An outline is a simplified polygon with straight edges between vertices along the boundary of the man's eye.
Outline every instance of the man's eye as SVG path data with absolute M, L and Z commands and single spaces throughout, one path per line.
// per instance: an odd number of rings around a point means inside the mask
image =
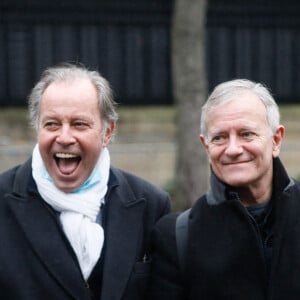
M 88 125 L 86 122 L 77 121 L 79 122 L 75 122 L 74 125 L 76 128 L 83 129 L 89 126 Z
M 58 124 L 55 122 L 46 122 L 44 125 L 45 128 L 50 129 L 54 129 L 58 127 Z
M 252 132 L 243 132 L 242 135 L 244 138 L 249 139 L 254 137 L 256 135 Z
M 225 139 L 225 137 L 220 135 L 219 136 L 215 136 L 211 139 L 211 143 L 216 144 L 220 144 L 224 143 Z

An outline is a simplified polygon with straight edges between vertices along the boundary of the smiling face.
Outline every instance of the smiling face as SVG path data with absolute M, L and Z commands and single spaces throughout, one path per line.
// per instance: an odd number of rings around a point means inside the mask
M 46 168 L 49 174 L 58 188 L 65 192 L 70 192 L 78 188 L 84 183 L 91 173 L 100 155 L 102 148 L 108 144 L 111 138 L 114 128 L 114 124 L 111 124 L 104 134 L 102 134 L 102 124 L 98 105 L 97 92 L 90 80 L 81 78 L 60 82 L 55 82 L 49 85 L 44 92 L 41 101 L 38 134 L 38 143 L 40 152 Z
M 267 120 L 266 108 L 256 95 L 249 91 L 245 91 L 234 96 L 233 99 L 212 109 L 207 112 L 206 124 L 207 128 L 207 142 L 203 136 L 200 137 L 208 155 L 210 163 L 214 172 L 219 179 L 229 185 L 236 187 L 240 187 L 252 189 L 264 187 L 271 185 L 273 169 L 272 159 L 279 155 L 280 147 L 284 132 L 283 126 L 279 126 L 273 135 Z

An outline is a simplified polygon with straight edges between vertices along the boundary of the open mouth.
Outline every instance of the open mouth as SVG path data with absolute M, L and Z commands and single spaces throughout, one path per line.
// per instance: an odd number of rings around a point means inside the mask
M 59 170 L 62 174 L 67 175 L 72 174 L 77 168 L 81 160 L 81 157 L 77 155 L 69 153 L 56 153 L 54 156 L 56 163 L 57 166 Z

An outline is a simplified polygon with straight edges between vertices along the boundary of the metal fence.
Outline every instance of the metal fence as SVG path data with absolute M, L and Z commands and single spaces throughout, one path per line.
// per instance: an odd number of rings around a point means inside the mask
M 117 101 L 123 104 L 172 104 L 172 93 L 170 50 L 170 29 L 173 0 L 130 0 L 109 0 L 63 1 L 47 0 L 41 1 L 1 0 L 0 8 L 0 105 L 24 105 L 28 93 L 44 68 L 63 61 L 74 62 L 81 62 L 91 68 L 97 68 L 111 82 Z M 244 77 L 265 83 L 273 92 L 280 102 L 298 102 L 300 97 L 300 58 L 298 54 L 300 49 L 300 2 L 295 0 L 290 0 L 288 4 L 278 0 L 239 0 L 208 0 L 206 47 L 206 62 L 208 82 L 210 89 L 220 82 L 238 77 Z
M 210 89 L 218 83 L 233 78 L 247 78 L 264 83 L 270 88 L 279 102 L 300 102 L 300 59 L 299 53 L 300 49 L 300 2 L 296 0 L 290 0 L 286 2 L 279 0 L 243 0 L 235 1 L 209 0 L 210 6 L 207 28 L 207 70 Z
M 115 92 L 117 101 L 126 104 L 162 104 L 171 103 L 172 99 L 170 86 L 169 37 L 171 1 L 140 1 L 133 5 L 131 1 L 92 1 L 76 2 L 62 1 L 65 5 L 55 5 L 55 1 L 30 1 L 31 5 L 26 6 L 26 1 L 7 1 L 3 0 L 0 7 L 0 105 L 24 105 L 27 95 L 43 69 L 51 65 L 63 62 L 80 62 L 91 68 L 97 68 L 110 82 Z

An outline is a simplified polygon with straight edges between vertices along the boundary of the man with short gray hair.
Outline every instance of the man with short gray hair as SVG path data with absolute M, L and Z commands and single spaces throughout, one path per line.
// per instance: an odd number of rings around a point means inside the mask
M 222 83 L 215 88 L 202 108 L 200 140 L 207 154 L 211 169 L 210 190 L 195 203 L 189 212 L 182 214 L 170 214 L 159 221 L 154 232 L 154 240 L 153 271 L 149 299 L 162 300 L 166 299 L 179 300 L 185 299 L 228 300 L 280 300 L 284 299 L 295 300 L 300 299 L 300 224 L 299 220 L 300 210 L 300 183 L 289 177 L 279 158 L 280 149 L 283 140 L 285 129 L 280 123 L 278 107 L 269 91 L 261 84 L 243 78 Z

